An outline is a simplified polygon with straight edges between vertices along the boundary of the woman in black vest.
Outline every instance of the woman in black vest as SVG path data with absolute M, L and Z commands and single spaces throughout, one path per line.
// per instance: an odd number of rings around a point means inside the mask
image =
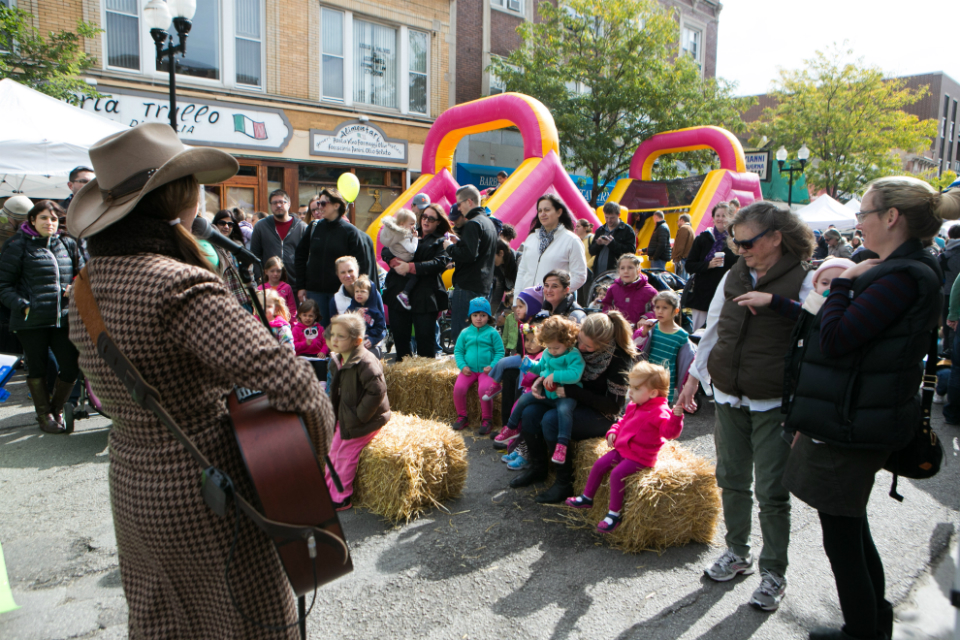
M 797 497 L 819 511 L 825 550 L 832 566 L 845 623 L 843 629 L 816 629 L 810 633 L 811 640 L 884 639 L 892 636 L 893 608 L 884 596 L 884 570 L 871 535 L 865 508 L 877 473 L 893 452 L 904 447 L 911 439 L 921 416 L 918 390 L 922 375 L 921 364 L 938 324 L 942 298 L 939 287 L 942 279 L 937 260 L 924 251 L 921 240 L 935 236 L 945 219 L 960 219 L 960 188 L 940 194 L 922 180 L 899 176 L 880 179 L 869 185 L 858 214 L 858 228 L 862 230 L 866 247 L 880 255 L 847 270 L 831 282 L 829 295 L 810 334 L 794 341 L 793 354 L 802 359 L 785 428 L 796 432 L 783 479 L 784 485 Z

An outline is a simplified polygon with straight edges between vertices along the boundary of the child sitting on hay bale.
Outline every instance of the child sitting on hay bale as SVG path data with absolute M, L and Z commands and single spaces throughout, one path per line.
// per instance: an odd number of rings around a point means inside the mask
M 597 460 L 591 470 L 582 495 L 566 499 L 566 505 L 577 509 L 590 509 L 593 505 L 593 499 L 605 475 L 610 471 L 610 501 L 608 514 L 596 527 L 602 533 L 611 533 L 620 525 L 626 478 L 645 468 L 655 467 L 658 454 L 666 439 L 674 439 L 681 433 L 683 425 L 683 407 L 678 404 L 673 408 L 672 415 L 666 398 L 670 385 L 670 376 L 665 368 L 648 362 L 639 362 L 629 373 L 630 388 L 628 393 L 630 401 L 623 418 L 613 425 L 606 435 L 608 445 L 615 448 Z
M 479 432 L 481 436 L 489 434 L 492 429 L 493 404 L 491 400 L 482 400 L 488 396 L 490 387 L 495 384 L 488 375 L 504 354 L 503 343 L 499 333 L 493 325 L 490 303 L 486 298 L 478 297 L 470 301 L 469 311 L 471 324 L 460 333 L 455 348 L 455 359 L 460 371 L 454 387 L 453 396 L 458 417 L 452 428 L 459 431 L 465 429 L 469 423 L 467 415 L 467 393 L 474 383 L 478 382 L 478 393 L 481 398 L 481 425 Z
M 380 362 L 363 344 L 366 324 L 362 312 L 349 312 L 331 318 L 327 343 L 339 366 L 333 367 L 329 391 L 338 422 L 329 452 L 329 459 L 342 484 L 342 491 L 337 488 L 328 469 L 326 475 L 328 490 L 338 512 L 351 508 L 352 487 L 361 453 L 365 446 L 376 437 L 382 427 L 390 420 L 391 414 L 386 385 Z

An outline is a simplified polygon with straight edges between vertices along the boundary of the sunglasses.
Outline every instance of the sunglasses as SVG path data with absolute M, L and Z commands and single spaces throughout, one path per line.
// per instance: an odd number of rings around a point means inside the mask
M 235 223 L 224 220 L 220 220 L 216 222 L 215 223 L 216 226 L 233 227 Z
M 739 241 L 735 239 L 732 240 L 737 247 L 741 249 L 748 250 L 752 249 L 757 240 L 758 240 L 772 230 L 768 229 L 750 239 L 742 241 Z
M 318 206 L 322 208 L 330 204 L 332 202 L 328 200 L 318 200 Z
M 435 216 L 431 216 L 423 215 L 421 217 L 421 221 L 428 221 L 439 222 L 439 218 Z

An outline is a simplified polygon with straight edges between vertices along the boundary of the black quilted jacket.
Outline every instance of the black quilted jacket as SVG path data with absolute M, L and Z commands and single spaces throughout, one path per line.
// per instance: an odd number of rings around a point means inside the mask
M 63 294 L 83 265 L 83 259 L 78 253 L 76 241 L 65 235 L 58 235 L 47 238 L 40 237 L 31 227 L 21 227 L 20 231 L 12 238 L 0 255 L 0 302 L 11 311 L 10 327 L 12 331 L 41 328 L 66 326 L 68 303 Z M 29 315 L 25 317 L 24 311 L 29 306 Z

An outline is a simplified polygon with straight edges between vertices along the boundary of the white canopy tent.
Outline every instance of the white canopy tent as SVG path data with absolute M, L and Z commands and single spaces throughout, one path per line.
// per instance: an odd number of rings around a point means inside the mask
M 849 209 L 855 213 L 859 212 L 861 208 L 861 200 L 855 197 L 854 197 L 842 206 L 846 207 L 845 208 Z
M 810 204 L 798 210 L 797 214 L 813 229 L 825 230 L 832 224 L 839 230 L 846 230 L 853 229 L 856 225 L 855 211 L 846 207 L 828 195 L 821 195 Z
M 22 194 L 32 198 L 63 198 L 70 194 L 66 185 L 68 173 L 76 166 L 90 165 L 88 150 L 95 142 L 113 133 L 126 129 L 126 125 L 102 117 L 43 94 L 9 79 L 0 80 L 0 113 L 4 114 L 0 122 L 0 197 Z

